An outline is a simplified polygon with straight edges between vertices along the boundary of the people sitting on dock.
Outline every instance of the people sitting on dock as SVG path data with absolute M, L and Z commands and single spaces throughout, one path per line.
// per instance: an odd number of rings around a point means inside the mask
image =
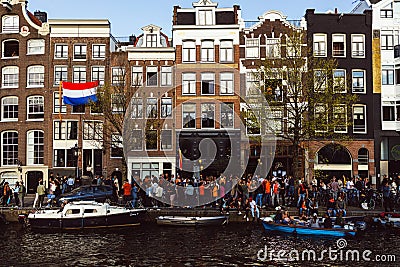
M 344 218 L 346 215 L 346 206 L 345 202 L 342 197 L 343 196 L 339 196 L 336 202 L 335 213 L 334 215 L 337 216 L 338 213 L 342 211 Z
M 333 195 L 331 195 L 327 203 L 327 212 L 329 216 L 333 216 L 335 215 L 334 212 L 335 214 L 336 205 Z
M 276 207 L 276 212 L 274 218 L 274 222 L 277 223 L 282 223 L 283 217 L 282 210 L 280 206 Z
M 318 214 L 316 213 L 314 213 L 312 217 L 309 221 L 309 223 L 310 227 L 315 228 L 319 228 L 320 226 L 318 220 Z
M 305 200 L 301 200 L 299 206 L 299 215 L 302 215 L 303 212 L 307 213 L 308 211 L 308 209 L 306 205 L 306 200 L 304 199 Z
M 324 217 L 324 228 L 329 229 L 333 228 L 332 227 L 332 220 L 327 212 Z
M 343 216 L 343 212 L 341 209 L 336 215 L 335 225 L 337 225 L 343 228 L 345 223 L 344 220 Z

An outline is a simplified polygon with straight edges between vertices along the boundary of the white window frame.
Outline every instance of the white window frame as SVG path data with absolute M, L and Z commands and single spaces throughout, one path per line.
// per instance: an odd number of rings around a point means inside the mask
M 224 72 L 220 73 L 220 94 L 223 95 L 230 95 L 234 94 L 234 73 L 232 72 Z
M 352 72 L 352 91 L 353 93 L 364 94 L 366 93 L 366 71 L 361 69 L 353 69 Z M 355 73 L 363 73 L 363 76 L 361 77 L 354 77 Z M 357 86 L 357 84 L 361 84 L 362 82 L 362 86 Z M 358 81 L 361 80 L 361 82 Z M 356 83 L 356 87 L 355 85 Z
M 197 120 L 196 115 L 197 114 L 196 105 L 195 103 L 184 103 L 186 104 L 182 104 L 182 129 L 196 129 Z M 185 127 L 185 118 L 184 114 L 186 113 L 193 114 L 194 112 L 194 127 Z M 193 112 L 193 108 L 194 106 L 194 110 Z M 187 108 L 190 107 L 190 109 Z
M 325 92 L 328 82 L 326 71 L 321 69 L 315 69 L 314 72 L 314 91 L 317 92 Z M 323 77 L 324 78 L 324 79 L 322 82 Z M 324 77 L 322 76 L 326 76 Z
M 74 44 L 73 49 L 73 60 L 76 61 L 86 61 L 87 59 L 87 45 L 85 44 Z
M 201 62 L 207 62 L 205 63 L 214 62 L 215 54 L 214 40 L 203 40 L 201 43 Z
M 353 134 L 366 134 L 367 132 L 367 120 L 366 105 L 353 105 Z M 355 131 L 355 122 L 354 124 L 355 118 L 355 108 L 361 108 L 363 109 L 363 113 L 364 119 L 363 117 L 364 123 L 364 131 Z M 357 113 L 360 114 L 362 113 Z
M 83 135 L 83 140 L 89 140 L 102 141 L 103 139 L 103 123 L 102 121 L 92 120 L 84 120 L 83 123 L 82 128 L 83 126 L 83 130 L 82 137 Z
M 234 58 L 234 54 L 233 49 L 234 51 L 233 45 L 233 41 L 231 40 L 221 40 L 220 43 L 220 62 L 232 62 L 234 61 L 233 56 Z
M 215 129 L 216 125 L 215 110 L 215 104 L 213 103 L 201 103 L 201 128 L 204 129 Z M 204 126 L 203 123 L 203 118 L 211 118 L 208 116 L 210 112 L 210 115 L 212 111 L 212 115 L 213 125 L 211 126 Z M 206 114 L 208 115 L 206 116 L 206 117 L 202 115 Z
M 212 9 L 202 9 L 198 10 L 198 25 L 206 26 L 207 25 L 214 25 L 214 13 Z
M 143 130 L 141 129 L 133 129 L 132 132 L 135 132 L 139 133 L 137 138 L 134 133 L 132 133 L 132 138 L 131 143 L 134 144 L 139 144 L 140 146 L 141 147 L 136 149 L 135 146 L 132 146 L 132 151 L 143 151 L 143 139 L 144 141 L 143 134 Z M 136 140 L 137 139 L 139 140 Z
M 196 73 L 182 73 L 182 95 L 196 95 Z
M 18 121 L 19 110 L 18 107 L 18 97 L 16 96 L 6 96 L 1 99 L 1 121 L 5 122 L 5 121 L 9 122 L 10 121 Z M 16 113 L 16 117 L 10 118 L 5 118 L 5 107 L 8 107 L 7 112 L 7 114 L 11 114 L 15 115 Z M 16 106 L 16 110 L 15 112 L 15 108 Z M 9 109 L 11 108 L 12 110 Z
M 326 57 L 327 55 L 327 35 L 322 33 L 314 33 L 313 36 L 313 53 L 314 57 Z
M 161 86 L 172 86 L 172 67 L 170 66 L 161 66 Z
M 116 133 L 112 133 L 111 136 L 110 154 L 110 158 L 123 158 L 123 155 L 119 156 L 113 156 L 113 149 L 117 149 L 116 148 L 123 150 L 123 138 L 120 134 Z
M 347 77 L 346 73 L 346 69 L 336 69 L 334 70 L 333 71 L 333 92 L 336 93 L 346 93 L 347 91 L 347 81 L 346 77 Z M 344 78 L 340 77 L 340 80 L 343 80 L 343 84 L 339 84 L 341 86 L 343 85 L 342 91 L 336 91 L 335 86 L 337 86 L 338 85 L 339 78 L 335 78 L 335 73 L 339 73 L 337 72 L 343 72 L 344 74 Z
M 44 81 L 45 67 L 41 65 L 32 65 L 27 68 L 27 87 L 30 88 L 35 88 L 44 87 Z
M 245 57 L 248 58 L 252 59 L 259 58 L 260 56 L 260 39 L 258 38 L 247 38 L 245 42 L 246 42 L 245 46 Z
M 45 40 L 43 39 L 31 39 L 27 41 L 27 55 L 32 55 L 45 54 Z
M 146 98 L 146 118 L 153 119 L 154 119 L 158 118 L 158 99 L 154 97 L 150 97 Z
M 205 73 L 201 73 L 201 95 L 215 95 L 216 88 L 215 77 L 215 73 L 209 72 L 203 72 Z M 203 93 L 203 86 L 206 85 L 202 83 L 206 83 L 213 87 L 213 92 L 209 93 Z
M 157 151 L 159 146 L 159 139 L 158 130 L 156 129 L 149 129 L 145 130 L 145 139 L 144 137 L 145 145 L 145 150 L 148 151 Z M 156 148 L 147 148 L 147 132 L 156 132 L 156 137 L 157 139 L 156 144 Z
M 85 83 L 87 79 L 86 78 L 86 66 L 74 66 L 73 69 L 73 82 L 76 83 Z
M 267 38 L 266 41 L 266 58 L 280 58 L 281 56 L 281 42 L 280 38 Z
M 20 41 L 17 39 L 6 39 L 2 41 L 2 58 L 7 58 L 5 59 L 12 58 L 19 58 Z M 8 46 L 10 46 L 9 42 L 17 42 L 18 44 L 18 46 L 16 50 L 11 50 L 13 51 L 10 56 L 11 49 Z M 6 51 L 7 53 L 9 55 L 6 55 Z M 15 51 L 15 55 L 14 53 Z M 7 49 L 6 47 L 7 46 Z
M 56 59 L 67 59 L 68 57 L 68 51 L 69 49 L 67 44 L 55 44 L 54 57 Z
M 328 113 L 327 115 L 328 110 L 327 106 L 324 104 L 319 104 L 315 106 L 314 115 L 315 119 L 317 116 L 317 114 L 321 114 L 326 117 L 325 120 L 326 125 L 325 125 L 324 129 L 317 129 L 317 127 L 315 128 L 315 132 L 318 133 L 323 133 L 328 131 L 328 118 L 329 120 Z M 323 117 L 322 119 L 324 119 Z
M 59 76 L 61 76 L 61 80 L 63 81 L 67 81 L 68 79 L 68 68 L 67 66 L 63 66 L 59 65 L 61 66 L 54 66 L 54 85 L 56 86 L 60 84 L 60 79 L 56 77 Z M 62 75 L 57 75 L 57 73 L 61 74 Z
M 97 60 L 104 60 L 106 56 L 106 45 L 104 44 L 92 44 L 92 59 Z
M 44 132 L 40 130 L 32 130 L 27 132 L 27 154 L 26 163 L 28 166 L 35 165 L 43 165 L 44 163 L 44 152 L 45 154 L 44 146 Z M 42 137 L 39 136 L 35 136 L 35 133 L 41 133 Z M 43 139 L 42 143 L 40 139 Z
M 234 103 L 221 103 L 220 106 L 220 127 L 226 129 L 233 129 L 235 124 L 235 116 L 234 107 Z M 224 125 L 224 120 L 223 116 L 226 116 L 227 114 L 228 116 L 227 120 L 230 120 L 229 116 L 232 116 L 232 125 Z M 226 112 L 222 112 L 224 111 L 224 108 Z M 224 114 L 226 115 L 223 115 Z
M 132 111 L 131 114 L 131 118 L 137 119 L 139 118 L 143 118 L 143 99 L 138 97 L 133 97 L 131 101 L 131 107 Z
M 353 58 L 365 58 L 365 35 L 363 34 L 352 34 L 351 37 L 351 45 L 352 53 L 351 53 Z
M 163 129 L 161 130 L 160 139 L 160 146 L 161 150 L 166 151 L 172 151 L 173 149 L 173 130 L 171 129 Z M 163 146 L 164 133 L 166 132 L 170 132 L 171 134 L 167 136 L 170 137 L 170 141 L 167 147 L 166 148 L 164 144 Z
M 173 102 L 172 97 L 162 97 L 160 101 L 161 109 L 160 117 L 163 118 L 171 118 L 172 116 L 172 108 Z
M 2 69 L 2 88 L 18 88 L 19 86 L 19 70 L 18 66 L 4 66 Z M 6 79 L 6 75 L 10 77 L 12 79 Z M 11 80 L 12 81 L 6 84 L 5 82 L 9 80 Z
M 195 63 L 196 61 L 196 45 L 195 41 L 187 40 L 188 41 L 183 41 L 182 46 L 182 62 L 185 63 Z
M 132 78 L 132 86 L 142 86 L 143 84 L 143 67 L 141 66 L 132 66 L 131 71 L 132 75 L 131 80 Z
M 19 26 L 19 16 L 17 15 L 4 15 L 2 18 L 2 33 L 18 33 L 20 29 Z
M 112 85 L 115 86 L 124 86 L 126 81 L 125 68 L 121 67 L 112 67 L 111 71 L 112 73 Z
M 346 133 L 348 132 L 347 121 L 347 108 L 344 104 L 340 104 L 338 105 L 334 105 L 333 108 L 333 116 L 335 120 L 334 132 L 337 133 Z M 337 123 L 340 118 L 338 117 L 342 115 L 344 114 L 344 119 L 343 117 L 345 123 L 344 125 L 340 125 L 336 126 Z M 344 130 L 340 128 L 343 127 L 344 129 Z
M 4 166 L 17 166 L 18 164 L 19 149 L 18 148 L 18 132 L 16 131 L 5 131 L 1 133 L 1 145 L 2 149 L 1 154 L 1 165 Z M 7 142 L 5 142 L 5 135 L 9 135 L 7 134 L 11 134 L 15 136 L 7 136 Z M 15 141 L 16 139 L 16 144 L 12 142 Z M 5 148 L 8 147 L 8 149 Z M 4 156 L 7 155 L 7 157 Z
M 332 34 L 332 57 L 346 57 L 346 34 Z M 334 47 L 334 43 L 343 43 L 343 51 L 341 50 L 336 50 Z M 338 40 L 340 39 L 344 39 L 342 41 Z
M 159 75 L 158 70 L 158 66 L 147 66 L 146 69 L 146 86 L 149 87 L 157 87 L 159 82 L 158 81 Z M 150 79 L 149 74 L 150 73 L 156 73 L 152 75 Z M 155 84 L 150 83 L 150 81 L 154 82 L 155 80 Z M 153 78 L 155 75 L 155 79 Z
M 32 121 L 43 121 L 44 119 L 44 112 L 45 108 L 44 107 L 45 103 L 44 100 L 45 100 L 43 96 L 37 95 L 32 95 L 27 97 L 27 120 Z M 30 115 L 34 115 L 33 116 L 37 115 L 41 115 L 41 117 L 37 118 L 30 118 Z
M 91 75 L 92 81 L 96 81 L 97 80 L 99 81 L 99 85 L 104 85 L 105 83 L 105 66 L 92 66 L 91 69 Z M 98 76 L 96 80 L 95 77 L 95 76 Z

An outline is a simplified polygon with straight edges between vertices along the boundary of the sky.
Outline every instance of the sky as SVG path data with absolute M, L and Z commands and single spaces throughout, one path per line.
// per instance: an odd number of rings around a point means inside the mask
M 177 5 L 183 8 L 191 8 L 193 0 L 84 0 L 29 0 L 28 4 L 28 8 L 32 13 L 37 10 L 46 11 L 49 19 L 108 19 L 111 23 L 111 33 L 116 37 L 124 37 L 134 34 L 139 36 L 142 27 L 151 24 L 157 25 L 163 28 L 163 32 L 171 37 L 171 31 L 173 10 L 173 6 Z M 296 20 L 304 16 L 306 9 L 311 8 L 316 10 L 316 13 L 324 13 L 329 10 L 333 10 L 338 7 L 338 13 L 349 13 L 359 0 L 218 0 L 214 0 L 219 3 L 218 7 L 231 7 L 236 4 L 241 6 L 242 16 L 245 20 L 255 20 L 264 13 L 269 10 L 279 10 L 290 19 Z

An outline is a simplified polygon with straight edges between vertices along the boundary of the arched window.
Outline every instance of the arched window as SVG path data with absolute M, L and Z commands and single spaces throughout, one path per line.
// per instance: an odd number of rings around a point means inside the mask
M 19 31 L 19 16 L 17 15 L 6 15 L 2 17 L 2 32 L 5 33 L 18 33 Z
M 318 164 L 351 164 L 351 158 L 349 153 L 346 149 L 346 148 L 340 145 L 334 144 L 329 144 L 320 149 L 317 155 L 318 157 Z
M 19 55 L 19 42 L 20 41 L 11 39 L 9 40 L 4 40 L 2 44 L 2 50 L 3 52 L 2 57 L 6 58 L 13 57 L 18 57 Z
M 16 96 L 10 96 L 6 97 L 3 97 L 1 100 L 1 120 L 4 121 L 18 121 L 18 97 Z
M 34 65 L 36 66 L 31 66 L 27 68 L 27 86 L 30 87 L 43 87 L 44 85 L 44 66 L 38 65 Z
M 44 54 L 45 52 L 45 40 L 43 39 L 32 39 L 27 41 L 27 53 L 28 55 L 39 54 Z
M 1 161 L 3 166 L 17 165 L 18 163 L 18 132 L 14 131 L 6 131 L 1 134 L 2 155 L 2 159 Z
M 27 119 L 30 120 L 40 119 L 44 119 L 44 98 L 43 96 L 39 96 L 35 95 L 37 96 L 29 96 L 27 99 L 27 104 L 28 108 L 27 113 Z
M 18 88 L 19 82 L 19 68 L 16 66 L 7 66 L 2 68 L 2 87 L 5 88 Z
M 360 148 L 362 149 L 359 149 L 358 154 L 358 159 L 359 165 L 368 165 L 369 157 L 369 153 L 368 149 L 364 148 Z
M 32 130 L 27 133 L 27 165 L 31 165 L 44 164 L 44 132 L 39 130 Z

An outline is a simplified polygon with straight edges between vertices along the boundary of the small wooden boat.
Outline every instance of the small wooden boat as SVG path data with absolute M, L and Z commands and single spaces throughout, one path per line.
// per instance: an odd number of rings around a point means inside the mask
M 266 231 L 277 231 L 285 233 L 295 234 L 302 235 L 309 235 L 330 236 L 339 237 L 352 236 L 356 236 L 357 229 L 353 226 L 347 225 L 343 228 L 337 228 L 335 227 L 330 229 L 324 228 L 310 227 L 302 225 L 296 224 L 290 224 L 288 225 L 275 223 L 272 218 L 264 218 L 262 221 L 263 226 Z
M 201 217 L 181 216 L 160 216 L 156 218 L 157 224 L 162 225 L 184 226 L 206 226 L 219 225 L 223 225 L 228 223 L 228 216 L 213 216 Z
M 28 215 L 28 225 L 33 229 L 47 229 L 70 230 L 117 227 L 139 225 L 143 218 L 146 211 L 145 209 L 128 209 L 121 207 L 111 206 L 106 203 L 99 203 L 92 201 L 81 201 L 66 204 L 64 207 L 58 210 L 39 210 Z

